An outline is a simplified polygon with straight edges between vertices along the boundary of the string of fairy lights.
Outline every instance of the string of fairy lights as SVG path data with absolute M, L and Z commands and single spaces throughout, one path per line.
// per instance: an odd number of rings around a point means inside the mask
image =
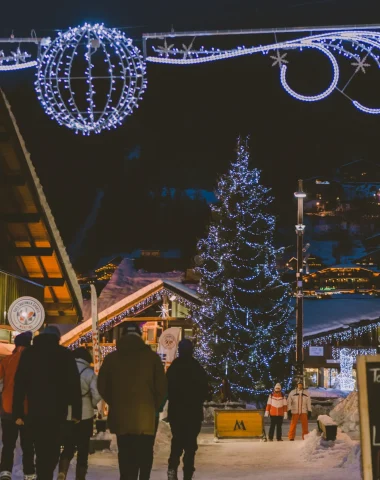
M 0 39 L 0 43 L 18 43 L 18 48 L 7 53 L 0 49 L 0 73 L 35 67 L 37 71 L 35 86 L 38 98 L 47 114 L 59 124 L 84 135 L 96 134 L 116 128 L 137 109 L 147 86 L 146 63 L 167 64 L 180 66 L 202 64 L 256 54 L 263 54 L 271 59 L 273 67 L 278 67 L 280 71 L 280 82 L 285 91 L 295 99 L 309 103 L 324 100 L 336 91 L 344 95 L 361 112 L 374 115 L 380 114 L 380 108 L 366 105 L 349 95 L 348 88 L 357 76 L 365 74 L 371 67 L 380 67 L 380 27 L 366 28 L 342 28 L 316 34 L 312 28 L 302 37 L 290 40 L 278 41 L 279 30 L 273 29 L 276 42 L 248 47 L 243 46 L 227 49 L 196 47 L 196 41 L 205 36 L 215 38 L 224 32 L 193 32 L 194 37 L 188 45 L 182 43 L 176 46 L 176 39 L 181 37 L 182 33 L 143 34 L 143 54 L 123 32 L 114 28 L 107 28 L 102 24 L 86 24 L 59 33 L 55 39 L 36 37 L 35 33 L 29 38 Z M 288 83 L 287 76 L 290 66 L 289 52 L 317 51 L 325 56 L 331 64 L 332 76 L 330 83 L 320 94 L 306 95 L 296 92 Z M 340 87 L 341 71 L 338 57 L 343 57 L 353 69 L 353 74 Z M 31 52 L 22 50 L 25 43 L 38 45 L 36 58 L 31 60 Z M 173 38 L 173 43 L 168 44 L 168 38 Z M 235 34 L 232 30 L 224 35 Z M 297 32 L 297 28 L 286 32 Z M 253 30 L 249 34 L 261 33 Z

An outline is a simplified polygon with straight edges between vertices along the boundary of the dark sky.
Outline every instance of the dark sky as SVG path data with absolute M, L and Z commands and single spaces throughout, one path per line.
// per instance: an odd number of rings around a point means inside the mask
M 250 134 L 253 159 L 264 171 L 264 180 L 273 186 L 277 199 L 291 199 L 298 178 L 326 172 L 342 164 L 358 158 L 378 161 L 378 145 L 380 118 L 359 113 L 342 95 L 335 93 L 327 100 L 312 104 L 298 102 L 287 95 L 280 85 L 278 70 L 271 68 L 271 60 L 261 55 L 191 67 L 180 67 L 148 65 L 148 88 L 138 111 L 117 130 L 88 138 L 74 135 L 71 131 L 57 125 L 46 116 L 38 102 L 33 87 L 34 71 L 0 74 L 0 84 L 10 99 L 53 211 L 67 243 L 88 213 L 97 188 L 111 185 L 125 163 L 129 150 L 140 144 L 144 169 L 139 171 L 139 182 L 171 186 L 212 188 L 218 173 L 223 173 L 232 157 L 237 134 Z M 1 6 L 0 36 L 8 36 L 13 29 L 16 35 L 27 35 L 33 27 L 39 36 L 54 36 L 54 29 L 65 29 L 82 23 L 99 21 L 113 27 L 134 27 L 126 31 L 140 46 L 142 32 L 169 31 L 172 25 L 177 31 L 188 30 L 372 23 L 380 23 L 380 7 L 377 0 L 197 0 L 189 2 L 177 0 L 141 0 L 133 2 L 114 0 L 67 0 L 63 2 L 18 0 Z M 293 86 L 306 93 L 315 93 L 327 87 L 330 77 L 329 67 L 311 54 L 306 53 L 294 58 L 294 70 L 289 70 L 289 80 Z M 356 87 L 355 95 L 366 103 L 380 107 L 379 73 L 373 67 L 366 83 L 362 77 Z M 255 37 L 239 39 L 244 45 L 255 44 Z M 215 47 L 220 46 L 220 39 L 215 39 Z

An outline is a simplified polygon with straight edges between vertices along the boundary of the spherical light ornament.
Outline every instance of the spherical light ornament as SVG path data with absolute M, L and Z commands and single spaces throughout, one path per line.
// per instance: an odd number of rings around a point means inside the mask
M 60 124 L 83 134 L 99 133 L 105 129 L 115 128 L 120 125 L 125 117 L 131 114 L 138 104 L 146 87 L 146 67 L 140 52 L 120 30 L 106 28 L 99 24 L 93 25 L 85 24 L 84 26 L 71 29 L 61 34 L 42 52 L 37 71 L 36 90 L 43 107 L 47 113 Z

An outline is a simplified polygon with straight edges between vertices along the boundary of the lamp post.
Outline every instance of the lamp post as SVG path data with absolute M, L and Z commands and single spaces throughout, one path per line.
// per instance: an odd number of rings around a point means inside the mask
M 294 193 L 294 195 L 298 201 L 296 232 L 297 238 L 297 261 L 296 284 L 296 370 L 297 376 L 303 378 L 303 264 L 304 266 L 303 257 L 303 238 L 305 229 L 305 225 L 303 223 L 303 214 L 304 200 L 306 194 L 303 190 L 303 181 L 298 179 L 298 191 Z

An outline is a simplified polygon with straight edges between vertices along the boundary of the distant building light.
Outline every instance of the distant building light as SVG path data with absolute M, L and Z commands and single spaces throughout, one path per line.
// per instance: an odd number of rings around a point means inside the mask
M 302 192 L 295 192 L 294 195 L 297 198 L 306 198 L 306 193 Z
M 324 181 L 316 180 L 316 181 L 315 183 L 319 185 L 328 185 L 331 183 L 328 181 Z

